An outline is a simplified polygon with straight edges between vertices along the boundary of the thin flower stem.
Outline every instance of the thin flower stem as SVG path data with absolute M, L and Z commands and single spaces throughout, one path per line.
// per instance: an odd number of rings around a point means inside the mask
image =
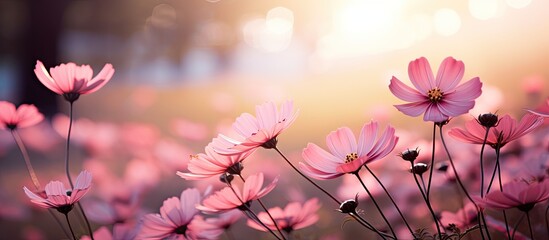
M 426 187 L 424 179 L 422 175 L 420 175 L 421 185 L 422 183 L 423 189 L 426 193 L 427 190 L 427 187 Z M 427 197 L 428 199 L 428 196 L 424 196 Z
M 484 167 L 483 160 L 484 150 L 486 145 L 487 139 L 489 133 L 490 127 L 487 127 L 481 148 L 480 155 L 480 173 L 481 177 L 480 188 L 480 192 L 481 198 L 484 197 Z
M 526 211 L 527 220 L 529 228 L 530 234 L 530 238 L 533 240 L 534 240 L 534 235 L 533 231 L 530 217 L 529 212 L 530 211 Z
M 285 240 L 286 240 L 286 238 L 282 232 L 280 227 L 279 227 L 277 222 L 270 213 L 266 207 L 261 200 L 261 199 L 257 198 L 259 199 L 257 199 L 261 206 L 265 211 L 275 226 L 278 232 L 282 237 Z M 244 182 L 245 182 L 245 180 L 240 173 L 239 175 L 238 173 L 239 178 Z
M 493 183 L 493 181 L 495 178 L 497 170 L 499 167 L 499 163 L 500 162 L 496 161 L 493 172 L 492 173 L 490 181 L 487 187 L 486 194 L 488 194 L 491 189 L 491 187 Z
M 549 211 L 549 204 L 546 208 L 545 212 L 545 216 L 546 230 L 549 237 L 549 221 L 548 217 Z
M 242 204 L 241 206 L 245 207 L 247 209 L 239 209 L 242 211 L 251 219 L 258 222 L 261 225 L 272 234 L 279 240 L 283 240 L 277 235 L 268 227 L 261 221 L 258 217 L 246 204 L 239 196 L 233 188 L 231 183 L 227 182 L 228 187 L 230 188 L 237 198 Z M 252 215 L 251 216 L 249 215 L 248 214 L 248 213 Z
M 515 238 L 515 234 L 518 228 L 518 227 L 526 215 L 527 214 L 522 214 L 518 221 L 516 222 L 514 227 L 513 228 L 512 236 L 511 236 L 513 240 Z
M 280 150 L 276 147 L 272 148 L 294 169 L 298 174 L 304 178 L 318 189 L 328 196 L 339 205 L 341 205 L 341 202 L 336 198 L 328 192 L 313 181 L 296 168 Z M 349 213 L 352 217 L 356 219 L 356 217 L 357 217 L 363 220 L 367 225 L 362 224 L 362 225 L 371 230 L 380 233 L 379 231 L 365 220 L 360 217 L 359 215 L 353 216 Z M 383 233 L 385 237 L 389 237 L 393 238 L 393 237 Z
M 401 217 L 406 226 L 412 235 L 412 237 L 414 233 L 413 231 L 403 214 L 394 200 L 386 188 L 379 179 L 367 165 L 366 163 L 364 166 L 367 170 L 375 179 L 385 192 L 388 197 L 395 207 L 397 211 Z
M 387 237 L 394 239 L 397 239 L 393 237 L 381 232 L 368 222 L 359 215 L 358 213 L 354 212 L 348 214 L 352 217 L 358 222 L 365 227 L 375 232 L 376 233 L 385 240 L 387 239 Z
M 426 198 L 429 199 L 430 197 L 430 191 L 432 179 L 434 162 L 435 158 L 435 141 L 436 129 L 437 123 L 434 123 L 433 127 L 432 142 L 432 148 L 430 168 L 429 174 L 428 185 L 426 192 Z
M 497 168 L 499 185 L 500 191 L 502 192 L 504 191 L 502 183 L 501 174 L 501 170 L 500 172 L 501 166 L 499 163 L 500 157 L 500 147 L 498 147 L 495 149 L 496 153 L 496 162 L 498 166 Z M 510 239 L 510 233 L 508 221 L 507 217 L 506 212 L 507 211 L 503 210 L 503 214 L 506 227 L 507 234 Z
M 412 174 L 420 192 L 432 216 L 433 220 L 435 223 L 437 230 L 440 240 L 442 237 L 442 235 L 436 214 L 434 212 L 430 203 L 430 201 L 425 194 L 421 186 L 414 170 L 413 163 L 414 162 L 410 162 L 412 167 L 411 168 Z
M 37 191 L 41 191 L 41 186 L 35 172 L 30 160 L 28 153 L 24 144 L 16 129 L 14 129 L 10 131 L 22 155 L 26 165 L 28 172 L 33 183 Z
M 358 171 L 354 173 L 353 173 L 357 178 L 365 190 L 376 207 L 382 217 L 386 223 L 390 230 L 393 236 L 396 237 L 396 235 L 392 226 L 384 214 L 382 210 L 377 202 L 362 180 L 358 173 Z
M 481 234 L 482 239 L 484 240 L 485 238 L 483 231 L 483 227 L 485 232 L 486 230 L 486 237 L 490 240 L 491 240 L 491 238 L 488 227 L 487 226 L 485 217 L 483 212 L 482 211 L 478 211 L 477 213 L 477 217 L 479 222 L 479 230 Z
M 88 219 L 80 202 L 77 202 L 78 208 L 79 208 L 82 215 L 85 221 L 87 229 L 90 234 L 90 238 L 93 240 L 95 240 L 93 234 L 93 230 L 92 232 L 91 226 Z
M 278 152 L 278 153 L 294 170 L 304 178 L 328 196 L 333 200 L 339 205 L 342 203 L 336 198 L 328 192 L 318 185 L 316 183 L 306 176 L 293 165 L 280 150 L 276 147 L 273 149 Z
M 64 214 L 66 218 L 67 223 L 71 233 L 74 240 L 78 240 L 77 239 L 75 235 L 69 220 L 68 215 L 69 214 Z
M 69 232 L 67 230 L 64 226 L 61 221 L 63 221 L 58 218 L 58 217 L 53 211 L 50 207 L 48 210 L 48 211 L 52 217 L 53 217 L 56 222 L 61 228 L 67 238 L 70 238 Z

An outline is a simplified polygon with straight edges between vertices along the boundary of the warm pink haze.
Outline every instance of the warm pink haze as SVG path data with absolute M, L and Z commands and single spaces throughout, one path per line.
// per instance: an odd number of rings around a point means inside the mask
M 500 118 L 498 124 L 494 127 L 490 128 L 486 142 L 486 143 L 494 148 L 500 148 L 508 143 L 521 137 L 533 131 L 543 123 L 543 118 L 533 114 L 527 114 L 518 121 L 507 114 Z M 483 144 L 486 130 L 476 119 L 472 119 L 465 123 L 465 129 L 457 128 L 452 129 L 447 133 L 451 136 L 461 141 L 476 144 Z
M 232 155 L 254 150 L 259 147 L 271 148 L 276 146 L 277 136 L 294 122 L 297 116 L 297 111 L 294 110 L 293 101 L 286 101 L 281 106 L 279 110 L 273 102 L 269 102 L 256 106 L 256 117 L 248 113 L 244 113 L 236 119 L 231 128 L 237 133 L 232 137 L 221 134 L 213 140 L 212 145 L 216 152 L 226 155 Z
M 307 227 L 317 222 L 319 218 L 317 211 L 320 207 L 319 199 L 313 198 L 302 204 L 298 202 L 289 203 L 283 210 L 279 207 L 270 208 L 268 211 L 275 220 L 279 228 L 289 233 L 289 232 Z M 270 230 L 277 230 L 277 226 L 273 222 L 266 212 L 259 212 L 258 217 Z M 262 231 L 267 231 L 265 228 L 256 222 L 249 219 L 247 225 L 253 228 Z
M 394 105 L 397 109 L 407 115 L 415 117 L 424 114 L 423 121 L 441 122 L 468 112 L 475 104 L 475 99 L 481 95 L 482 82 L 476 77 L 458 86 L 464 74 L 464 63 L 451 57 L 445 58 L 439 68 L 436 78 L 434 77 L 427 59 L 422 57 L 410 62 L 408 68 L 408 72 L 410 80 L 416 89 L 409 87 L 393 76 L 390 82 L 389 89 L 395 96 L 404 101 L 411 102 L 406 104 Z
M 363 126 L 358 139 L 358 143 L 351 129 L 347 127 L 343 127 L 331 132 L 326 138 L 326 144 L 330 152 L 328 152 L 317 145 L 313 143 L 309 143 L 302 153 L 305 163 L 300 162 L 300 167 L 303 172 L 312 177 L 319 180 L 335 178 L 347 173 L 355 173 L 365 164 L 383 158 L 393 150 L 398 140 L 393 127 L 387 126 L 382 135 L 378 139 L 378 122 L 372 121 Z
M 205 199 L 202 204 L 197 206 L 199 210 L 212 213 L 221 212 L 238 208 L 244 208 L 240 210 L 246 210 L 250 205 L 252 200 L 256 200 L 266 195 L 274 189 L 278 181 L 278 177 L 274 179 L 271 183 L 264 188 L 262 188 L 264 180 L 263 172 L 249 176 L 246 180 L 241 190 L 237 185 L 233 184 L 234 193 L 230 187 L 226 187 L 216 192 Z
M 180 198 L 172 197 L 165 200 L 160 210 L 160 214 L 149 214 L 144 217 L 143 224 L 138 239 L 216 239 L 223 231 L 210 224 L 205 222 L 195 207 L 202 199 L 199 191 L 194 188 L 190 188 L 183 191 Z
M 34 71 L 37 77 L 47 88 L 56 93 L 61 95 L 68 94 L 87 94 L 95 92 L 105 85 L 111 78 L 115 71 L 111 64 L 107 63 L 99 73 L 93 78 L 93 71 L 89 65 L 83 65 L 79 66 L 71 62 L 59 65 L 50 69 L 50 73 L 49 74 L 42 62 L 38 60 L 35 67 Z
M 75 183 L 73 190 L 67 190 L 62 182 L 58 181 L 51 181 L 45 186 L 45 190 L 46 198 L 44 198 L 31 191 L 26 187 L 23 188 L 26 195 L 30 198 L 32 202 L 41 207 L 46 208 L 55 208 L 59 211 L 66 214 L 71 210 L 73 205 L 81 199 L 89 190 L 91 186 L 92 176 L 90 172 L 83 170 L 78 176 Z
M 478 205 L 484 208 L 502 209 L 517 208 L 523 211 L 529 211 L 535 204 L 543 202 L 549 199 L 549 181 L 547 180 L 540 182 L 527 182 L 523 179 L 518 181 L 513 181 L 503 185 L 504 191 L 494 190 L 487 194 L 484 198 L 474 197 Z
M 239 163 L 245 159 L 252 152 L 250 151 L 233 155 L 223 155 L 216 153 L 209 144 L 205 149 L 205 153 L 199 153 L 198 155 L 192 156 L 187 166 L 188 172 L 182 172 L 178 171 L 177 175 L 187 180 L 197 180 L 207 178 L 214 176 L 218 176 L 224 173 L 231 171 L 230 168 L 235 166 L 235 164 Z
M 9 128 L 11 129 L 28 127 L 36 124 L 42 121 L 44 118 L 43 114 L 41 114 L 35 106 L 31 104 L 21 104 L 17 109 L 13 103 L 5 101 L 0 101 L 0 129 L 4 129 Z

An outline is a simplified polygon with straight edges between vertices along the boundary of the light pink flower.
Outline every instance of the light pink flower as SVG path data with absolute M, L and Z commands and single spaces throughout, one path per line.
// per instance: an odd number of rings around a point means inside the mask
M 496 126 L 491 128 L 487 138 L 486 143 L 494 148 L 500 148 L 508 143 L 521 137 L 535 129 L 543 123 L 543 118 L 540 117 L 533 114 L 527 114 L 518 122 L 507 114 L 500 118 L 500 119 Z M 453 128 L 447 133 L 451 136 L 461 141 L 476 144 L 481 144 L 483 143 L 486 130 L 477 120 L 473 119 L 465 123 L 465 129 Z
M 226 229 L 230 228 L 233 224 L 240 220 L 243 215 L 243 214 L 240 210 L 234 209 L 220 214 L 217 217 L 213 218 L 207 218 L 206 221 L 207 222 L 211 224 L 216 226 L 221 229 Z
M 545 118 L 549 118 L 549 112 L 544 112 L 531 110 L 527 109 L 527 111 L 531 113 Z M 547 110 L 549 106 L 549 99 L 547 99 L 546 102 L 545 106 L 542 107 L 546 109 L 544 110 Z
M 277 136 L 294 122 L 297 116 L 297 112 L 294 109 L 292 101 L 285 101 L 279 110 L 274 103 L 270 102 L 256 106 L 256 117 L 248 113 L 244 113 L 233 123 L 232 128 L 236 133 L 234 137 L 229 137 L 221 134 L 212 141 L 212 146 L 216 152 L 225 155 L 232 155 L 254 150 L 259 147 L 270 148 L 276 147 L 277 140 Z
M 78 99 L 79 95 L 92 93 L 98 90 L 106 84 L 111 78 L 115 71 L 111 64 L 106 64 L 97 76 L 93 77 L 93 71 L 89 65 L 84 65 L 78 66 L 74 63 L 70 62 L 66 64 L 62 64 L 52 68 L 50 68 L 50 72 L 49 74 L 42 62 L 38 60 L 35 67 L 34 71 L 37 77 L 47 88 L 56 93 L 64 96 L 67 101 L 72 102 Z
M 142 228 L 137 239 L 215 239 L 223 232 L 211 224 L 205 222 L 202 216 L 198 215 L 199 211 L 195 207 L 201 200 L 200 192 L 196 188 L 191 188 L 183 191 L 180 198 L 174 197 L 169 198 L 164 201 L 163 205 L 160 209 L 160 214 L 149 214 L 144 217 Z
M 475 104 L 475 99 L 481 95 L 482 82 L 476 77 L 458 86 L 464 74 L 464 62 L 458 61 L 451 57 L 445 58 L 439 68 L 436 78 L 434 78 L 431 68 L 427 59 L 422 57 L 410 62 L 408 69 L 409 77 L 415 89 L 409 87 L 393 76 L 390 83 L 389 88 L 392 93 L 401 100 L 411 102 L 406 104 L 394 105 L 397 109 L 407 115 L 415 117 L 424 114 L 423 121 L 441 122 L 468 112 Z
M 495 190 L 490 192 L 483 199 L 477 196 L 473 196 L 474 200 L 481 208 L 504 209 L 517 208 L 522 211 L 528 211 L 533 208 L 535 204 L 545 201 L 549 198 L 549 180 L 541 182 L 533 182 L 529 183 L 525 181 L 513 181 L 503 185 L 504 192 Z
M 38 110 L 34 105 L 23 104 L 16 108 L 14 104 L 6 101 L 0 101 L 0 129 L 5 129 L 7 128 L 12 129 L 28 127 L 36 124 L 42 121 L 45 117 Z
M 316 213 L 320 206 L 317 198 L 313 198 L 303 204 L 296 202 L 289 203 L 283 210 L 279 207 L 271 208 L 268 211 L 275 220 L 278 226 L 281 229 L 289 233 L 289 232 L 307 227 L 317 222 L 319 218 L 318 214 Z M 259 212 L 258 217 L 270 230 L 277 230 L 276 226 L 266 212 Z M 267 231 L 264 227 L 256 222 L 249 219 L 247 225 L 253 228 L 262 231 Z
M 263 173 L 257 173 L 259 174 L 252 175 L 247 178 L 241 191 L 237 185 L 232 185 L 233 189 L 226 187 L 218 191 L 211 195 L 203 201 L 202 205 L 197 205 L 196 208 L 202 211 L 214 213 L 217 212 L 221 212 L 238 208 L 242 210 L 247 210 L 253 200 L 256 200 L 264 196 L 273 190 L 278 181 L 278 177 L 274 179 L 272 183 L 262 189 L 264 178 Z
M 31 191 L 26 187 L 24 187 L 25 194 L 30 198 L 32 202 L 43 208 L 54 208 L 60 212 L 66 214 L 72 209 L 73 205 L 81 199 L 89 190 L 91 186 L 92 176 L 88 171 L 84 170 L 78 176 L 74 185 L 74 189 L 68 191 L 64 186 L 64 184 L 59 181 L 51 181 L 45 186 L 45 190 L 46 198 L 38 195 Z
M 473 225 L 477 218 L 477 210 L 474 204 L 469 202 L 469 203 L 465 205 L 462 209 L 460 209 L 455 213 L 447 211 L 443 211 L 441 214 L 441 218 L 440 220 L 444 227 L 448 227 L 450 223 L 457 226 L 458 228 L 463 229 Z
M 222 155 L 214 151 L 210 143 L 205 149 L 205 153 L 201 153 L 197 155 L 191 157 L 187 167 L 190 172 L 182 172 L 178 171 L 177 175 L 187 180 L 198 180 L 214 176 L 218 176 L 224 173 L 239 174 L 241 169 L 238 165 L 241 162 L 253 152 L 249 151 L 233 155 Z
M 385 130 L 381 137 L 376 141 L 378 129 L 378 124 L 374 120 L 363 126 L 357 143 L 355 136 L 349 127 L 343 127 L 331 132 L 326 138 L 326 143 L 330 151 L 330 153 L 321 148 L 317 144 L 309 143 L 302 153 L 305 163 L 300 162 L 300 167 L 303 172 L 312 177 L 319 180 L 336 178 L 346 173 L 356 173 L 363 165 L 384 157 L 392 151 L 398 141 L 398 138 L 395 134 L 395 128 L 388 126 Z

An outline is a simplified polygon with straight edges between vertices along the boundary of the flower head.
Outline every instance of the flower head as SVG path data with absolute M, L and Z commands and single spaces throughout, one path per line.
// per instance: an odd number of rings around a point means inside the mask
M 230 228 L 233 224 L 240 220 L 243 215 L 241 211 L 237 209 L 235 209 L 219 214 L 218 217 L 212 218 L 207 218 L 206 221 L 207 222 L 216 226 L 221 229 L 226 229 Z
M 398 110 L 409 116 L 417 116 L 424 114 L 423 121 L 442 122 L 452 117 L 458 116 L 467 112 L 474 107 L 476 98 L 480 96 L 482 84 L 477 76 L 476 77 L 458 86 L 464 74 L 464 62 L 458 61 L 451 57 L 444 59 L 438 71 L 436 78 L 434 78 L 431 68 L 427 59 L 422 57 L 410 62 L 408 69 L 409 77 L 415 89 L 408 86 L 403 83 L 395 77 L 392 77 L 389 88 L 392 93 L 401 100 L 411 102 L 406 104 L 394 105 Z
M 244 113 L 233 123 L 232 127 L 236 134 L 234 138 L 229 137 L 221 134 L 212 141 L 212 146 L 216 152 L 225 155 L 233 155 L 255 150 L 259 147 L 270 148 L 276 147 L 277 140 L 277 136 L 294 122 L 297 116 L 297 112 L 294 112 L 293 101 L 286 101 L 278 110 L 274 103 L 270 102 L 256 106 L 256 117 L 248 113 Z
M 226 173 L 235 174 L 240 174 L 242 168 L 240 163 L 253 152 L 250 151 L 233 155 L 222 155 L 214 151 L 210 143 L 205 149 L 205 153 L 201 153 L 192 157 L 188 164 L 187 168 L 190 172 L 176 172 L 179 176 L 187 180 L 198 180 L 214 176 L 218 176 Z
M 199 191 L 194 188 L 190 188 L 183 191 L 180 198 L 174 197 L 169 198 L 164 201 L 163 205 L 160 209 L 160 214 L 149 214 L 144 217 L 142 229 L 139 234 L 139 239 L 216 239 L 222 232 L 222 230 L 204 221 L 203 217 L 198 215 L 199 211 L 195 207 L 202 199 Z
M 259 212 L 258 217 L 270 230 L 277 230 L 277 225 L 283 230 L 289 233 L 289 232 L 307 227 L 317 222 L 319 217 L 316 213 L 320 206 L 317 198 L 313 198 L 303 204 L 296 202 L 289 203 L 284 209 L 278 207 L 272 208 L 268 210 L 271 215 L 277 224 L 275 225 L 272 220 L 266 212 Z M 264 227 L 256 222 L 249 219 L 247 225 L 253 228 L 262 231 L 267 231 Z
M 42 84 L 52 91 L 60 95 L 63 95 L 66 100 L 70 102 L 73 102 L 77 100 L 81 94 L 88 94 L 97 91 L 109 81 L 114 73 L 114 69 L 111 64 L 106 64 L 96 77 L 93 77 L 93 71 L 89 65 L 84 65 L 78 66 L 74 63 L 70 62 L 66 64 L 62 64 L 52 68 L 50 68 L 50 72 L 49 74 L 41 61 L 37 61 L 34 72 Z
M 43 208 L 54 208 L 60 212 L 66 214 L 72 210 L 74 204 L 80 200 L 90 189 L 92 178 L 92 174 L 85 170 L 78 175 L 73 190 L 67 190 L 64 186 L 64 184 L 59 181 L 51 181 L 45 186 L 45 190 L 46 198 L 38 195 L 31 191 L 26 187 L 24 187 L 24 191 L 26 195 L 30 198 L 32 202 Z
M 278 181 L 278 177 L 274 179 L 272 183 L 262 189 L 264 178 L 263 173 L 257 173 L 259 174 L 252 175 L 247 178 L 241 191 L 237 185 L 232 185 L 232 187 L 226 187 L 214 193 L 204 200 L 201 205 L 195 206 L 199 210 L 213 213 L 226 211 L 238 208 L 242 210 L 247 210 L 253 200 L 256 200 L 264 196 L 273 190 Z
M 549 180 L 545 180 L 547 181 L 539 182 L 513 181 L 503 185 L 504 192 L 495 190 L 490 192 L 483 198 L 479 198 L 478 196 L 474 196 L 475 200 L 479 206 L 486 208 L 503 209 L 517 208 L 522 211 L 528 211 L 532 209 L 535 204 L 545 201 L 549 198 Z
M 44 116 L 38 110 L 34 105 L 23 104 L 16 108 L 14 104 L 6 101 L 0 101 L 0 129 L 12 129 L 28 127 L 36 124 L 43 120 Z
M 508 143 L 521 137 L 535 129 L 543 123 L 543 118 L 533 114 L 527 114 L 519 122 L 508 115 L 503 116 L 495 127 L 491 127 L 487 136 L 486 143 L 494 148 L 500 148 Z M 465 129 L 454 128 L 449 131 L 449 135 L 461 141 L 476 144 L 482 144 L 484 141 L 484 137 L 486 133 L 486 128 L 481 125 L 477 120 L 473 119 L 465 123 Z
M 451 224 L 453 224 L 459 228 L 466 228 L 474 224 L 474 223 L 477 218 L 477 209 L 473 203 L 468 203 L 461 209 L 454 213 L 447 211 L 442 211 L 440 220 L 443 225 L 447 227 Z
M 395 134 L 395 128 L 388 126 L 383 133 L 376 141 L 378 129 L 378 123 L 373 121 L 363 126 L 358 141 L 358 145 L 354 134 L 349 127 L 343 127 L 331 132 L 326 138 L 326 143 L 330 151 L 328 152 L 313 143 L 309 143 L 302 153 L 305 163 L 300 162 L 300 167 L 303 172 L 312 177 L 319 180 L 336 178 L 346 173 L 356 173 L 363 165 L 384 157 L 392 151 L 398 141 L 398 137 Z

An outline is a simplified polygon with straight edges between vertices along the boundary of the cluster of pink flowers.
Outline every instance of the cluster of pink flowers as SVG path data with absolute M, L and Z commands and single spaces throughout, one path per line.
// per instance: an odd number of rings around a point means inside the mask
M 408 70 L 412 88 L 393 76 L 388 89 L 398 98 L 409 103 L 394 105 L 400 112 L 412 117 L 423 115 L 423 121 L 433 123 L 433 139 L 423 144 L 401 135 L 389 123 L 384 128 L 375 120 L 364 123 L 357 138 L 350 127 L 341 127 L 326 135 L 326 148 L 310 142 L 303 149 L 297 166 L 278 148 L 279 136 L 295 122 L 299 112 L 292 101 L 285 101 L 279 107 L 271 101 L 257 106 L 255 115 L 243 112 L 232 125 L 231 132 L 218 134 L 200 153 L 191 155 L 188 161 L 172 142 L 162 142 L 163 157 L 186 163 L 183 169 L 164 168 L 169 175 L 178 175 L 181 183 L 190 184 L 196 183 L 195 187 L 179 188 L 180 196 L 166 198 L 158 211 L 141 209 L 144 194 L 158 184 L 161 168 L 151 159 L 151 146 L 161 142 L 154 130 L 137 125 L 127 126 L 127 132 L 148 134 L 149 138 L 140 138 L 130 134 L 123 140 L 132 146 L 127 149 L 143 160 L 132 161 L 124 180 L 113 176 L 105 165 L 93 159 L 87 162 L 73 184 L 69 166 L 69 150 L 73 120 L 72 106 L 82 95 L 92 93 L 103 87 L 113 77 L 114 69 L 109 63 L 94 77 L 90 66 L 67 63 L 47 70 L 38 60 L 34 72 L 43 85 L 69 102 L 71 107 L 69 119 L 56 125 L 66 137 L 65 171 L 70 189 L 60 181 L 51 181 L 42 189 L 17 130 L 38 124 L 45 118 L 34 105 L 23 104 L 18 107 L 9 102 L 0 101 L 0 129 L 10 130 L 20 149 L 36 189 L 23 188 L 24 192 L 36 206 L 56 210 L 66 217 L 66 226 L 53 215 L 69 239 L 233 239 L 231 229 L 243 217 L 247 218 L 246 225 L 278 239 L 292 239 L 296 231 L 316 225 L 326 214 L 345 214 L 368 238 L 397 239 L 459 239 L 469 234 L 475 238 L 489 239 L 493 236 L 526 237 L 521 231 L 528 228 L 530 238 L 549 232 L 542 223 L 532 228 L 532 209 L 546 204 L 549 197 L 549 151 L 547 133 L 539 130 L 548 114 L 544 111 L 527 110 L 519 121 L 507 113 L 502 117 L 488 112 L 468 121 L 461 128 L 455 120 L 469 112 L 482 92 L 482 81 L 477 77 L 460 84 L 465 71 L 463 62 L 450 57 L 444 59 L 435 77 L 426 58 L 422 57 L 410 62 Z M 276 165 L 285 165 L 318 189 L 319 196 L 308 197 L 305 193 L 284 195 L 280 192 L 291 192 L 290 188 L 282 190 L 280 184 L 289 182 L 285 176 L 292 174 L 279 169 L 269 169 L 268 160 L 259 168 L 247 168 L 253 163 L 252 156 L 261 154 L 260 148 L 276 152 L 280 158 Z M 516 151 L 522 154 L 527 151 L 537 154 L 535 174 L 528 175 L 526 170 L 509 170 L 513 153 L 501 152 L 518 140 L 537 133 L 541 131 L 542 147 L 532 144 Z M 314 181 L 342 179 L 344 185 L 355 184 L 359 188 L 341 187 L 355 198 L 347 199 L 334 196 L 328 189 Z M 80 215 L 86 221 L 87 233 L 75 233 L 68 213 Z M 528 221 L 528 227 L 519 228 L 521 221 L 510 223 L 511 217 L 523 212 Z M 113 146 L 116 134 L 109 131 L 103 136 L 89 126 L 98 139 L 109 139 Z M 91 143 L 92 153 L 113 151 L 111 147 Z M 382 171 L 400 164 L 407 164 L 406 170 L 388 174 Z M 449 197 L 442 187 L 455 184 L 459 193 Z M 457 141 L 448 146 L 443 128 L 448 125 L 454 126 L 445 133 Z M 88 217 L 96 224 L 113 225 L 112 229 L 98 226 L 94 232 Z M 387 163 L 382 159 L 399 156 L 405 161 Z M 285 207 L 271 205 L 270 197 L 286 203 Z M 445 208 L 447 202 L 460 202 L 460 207 Z M 320 203 L 324 197 L 330 198 L 337 203 Z M 380 214 L 364 213 L 362 209 L 374 209 Z M 491 146 L 494 152 L 483 151 L 486 145 Z M 93 194 L 92 179 L 99 190 Z M 93 196 L 87 201 L 83 198 L 89 193 Z M 479 156 L 477 149 L 473 145 L 481 145 Z M 438 127 L 440 140 L 435 139 Z M 462 154 L 452 153 L 457 148 Z M 349 176 L 359 181 L 348 181 Z M 235 239 L 248 239 L 245 235 Z

